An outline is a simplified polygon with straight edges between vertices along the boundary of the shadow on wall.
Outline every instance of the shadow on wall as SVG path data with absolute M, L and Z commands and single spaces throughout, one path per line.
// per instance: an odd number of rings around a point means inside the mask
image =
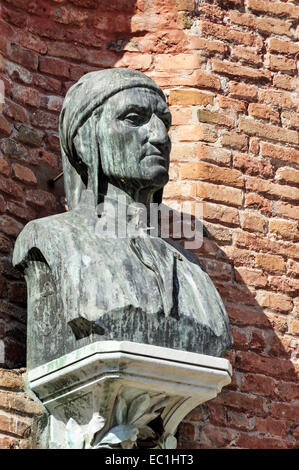
M 180 448 L 190 449 L 195 448 L 252 448 L 298 448 L 298 417 L 291 404 L 299 398 L 298 371 L 295 366 L 299 356 L 298 343 L 293 336 L 284 336 L 288 329 L 288 320 L 287 315 L 292 309 L 292 299 L 287 299 L 271 290 L 268 284 L 275 285 L 281 292 L 283 280 L 279 275 L 266 274 L 264 270 L 253 269 L 256 246 L 248 247 L 248 243 L 242 246 L 241 239 L 236 238 L 235 243 L 219 241 L 219 234 L 213 230 L 209 231 L 211 225 L 203 220 L 203 242 L 200 248 L 193 250 L 198 256 L 203 266 L 210 276 L 219 292 L 228 312 L 235 345 L 223 356 L 231 361 L 233 369 L 233 376 L 231 384 L 225 387 L 218 397 L 194 409 L 185 419 L 178 429 L 177 436 Z M 298 292 L 295 285 L 285 283 L 284 289 L 294 300 Z M 202 222 L 193 218 L 192 230 Z M 184 244 L 187 239 L 180 239 L 179 243 Z M 184 219 L 181 213 L 176 216 Z

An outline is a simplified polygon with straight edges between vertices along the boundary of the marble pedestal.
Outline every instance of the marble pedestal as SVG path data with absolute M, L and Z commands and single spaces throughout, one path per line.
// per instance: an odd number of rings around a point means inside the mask
M 228 360 L 221 358 L 132 342 L 104 341 L 89 345 L 34 369 L 28 372 L 28 386 L 39 398 L 50 414 L 48 448 L 176 448 L 175 434 L 179 424 L 190 411 L 200 404 L 215 397 L 231 380 L 231 366 Z

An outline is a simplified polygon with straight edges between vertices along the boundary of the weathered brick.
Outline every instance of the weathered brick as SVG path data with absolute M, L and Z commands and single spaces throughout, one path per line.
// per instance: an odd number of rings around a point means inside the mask
M 288 263 L 288 275 L 293 276 L 298 276 L 299 274 L 299 263 L 294 261 L 295 260 L 289 260 Z
M 14 43 L 11 43 L 8 48 L 8 54 L 11 61 L 18 63 L 29 69 L 33 70 L 37 70 L 38 66 L 38 55 L 35 53 L 24 48 L 18 44 Z
M 213 105 L 214 99 L 214 95 L 201 92 L 197 90 L 192 90 L 188 89 L 188 90 L 179 89 L 177 90 L 171 90 L 169 96 L 169 101 L 170 105 L 201 105 L 205 106 L 209 104 Z
M 296 90 L 298 86 L 299 80 L 297 77 L 292 77 L 286 74 L 279 74 L 279 73 L 274 75 L 273 79 L 273 83 L 274 87 L 279 88 L 281 88 L 287 90 Z
M 231 10 L 229 13 L 230 21 L 233 23 L 251 28 L 255 31 L 259 31 L 263 33 L 267 33 L 281 35 L 285 35 L 291 37 L 293 36 L 291 29 L 292 24 L 288 22 L 276 18 L 266 17 L 261 17 L 251 14 L 245 13 L 241 13 L 236 10 Z
M 267 67 L 271 70 L 276 71 L 297 72 L 296 60 L 292 59 L 282 56 L 280 56 L 272 54 L 266 54 L 265 57 L 264 63 L 266 67 Z
M 248 109 L 248 114 L 251 116 L 276 122 L 280 123 L 280 117 L 279 112 L 267 105 L 258 104 L 254 103 L 250 103 Z
M 256 99 L 258 91 L 257 87 L 255 85 L 251 85 L 244 83 L 240 82 L 230 81 L 228 85 L 228 88 L 230 95 L 238 98 L 242 98 L 247 100 L 250 99 Z
M 210 181 L 214 183 L 217 182 L 230 186 L 243 187 L 242 173 L 237 170 L 232 170 L 224 167 L 220 167 L 203 162 L 189 162 L 182 165 L 180 175 L 182 179 L 189 178 L 198 178 Z
M 221 61 L 214 59 L 212 62 L 212 71 L 216 73 L 222 74 L 234 77 L 239 77 L 247 79 L 256 80 L 264 80 L 269 81 L 271 78 L 271 74 L 269 71 L 262 69 L 257 69 L 245 66 L 238 65 L 234 62 L 225 61 Z
M 228 41 L 244 45 L 262 47 L 262 40 L 258 35 L 237 30 L 238 29 L 229 28 L 226 26 L 206 21 L 200 21 L 201 36 L 212 36 L 217 39 Z
M 269 13 L 277 16 L 291 18 L 295 19 L 299 19 L 299 8 L 293 4 L 287 4 L 284 2 L 277 2 L 258 0 L 248 0 L 248 8 L 254 11 L 265 13 Z
M 265 159 L 260 158 L 251 156 L 245 153 L 236 153 L 233 157 L 233 167 L 238 169 L 247 174 L 252 175 L 259 175 L 265 178 L 272 177 L 274 173 L 274 169 L 272 165 Z
M 234 58 L 238 59 L 242 62 L 248 63 L 256 65 L 261 65 L 262 63 L 262 56 L 257 52 L 256 48 L 250 47 L 238 46 L 236 46 L 231 48 L 231 56 Z
M 2 133 L 8 136 L 11 135 L 13 129 L 10 123 L 5 119 L 3 115 L 0 115 L 0 133 Z
M 276 126 L 266 124 L 262 124 L 253 120 L 253 119 L 245 117 L 241 117 L 239 121 L 239 130 L 244 132 L 250 135 L 258 136 L 263 138 L 285 142 L 292 144 L 299 144 L 298 132 L 292 130 L 286 129 Z
M 288 240 L 297 241 L 299 237 L 298 223 L 294 221 L 290 221 L 282 219 L 270 219 L 269 224 L 269 232 L 274 234 L 278 237 Z
M 287 295 L 265 291 L 258 291 L 256 297 L 259 304 L 263 307 L 268 308 L 272 310 L 277 311 L 284 313 L 289 313 L 292 309 L 292 301 Z
M 283 273 L 285 270 L 285 263 L 283 258 L 284 257 L 275 255 L 263 253 L 257 253 L 256 256 L 256 266 L 269 272 L 274 272 Z
M 44 135 L 44 133 L 31 127 L 21 124 L 23 125 L 18 126 L 18 133 L 17 137 L 18 141 L 22 142 L 22 143 L 37 147 L 40 147 L 42 143 Z
M 8 236 L 17 237 L 22 229 L 23 229 L 24 225 L 12 218 L 6 215 L 2 215 L 0 218 L 0 230 Z
M 241 391 L 256 393 L 256 394 L 264 396 L 274 397 L 274 393 L 276 381 L 272 378 L 264 375 L 252 374 L 244 374 L 242 380 Z
M 200 144 L 198 148 L 198 159 L 203 160 L 218 164 L 218 165 L 229 166 L 231 161 L 231 152 L 227 150 L 220 147 L 215 147 L 209 146 L 202 144 Z
M 284 202 L 278 201 L 274 203 L 275 205 L 275 215 L 287 217 L 292 219 L 299 220 L 299 208 L 298 206 L 294 206 Z
M 240 351 L 236 353 L 236 366 L 240 370 L 256 374 L 263 374 L 270 377 L 280 379 L 292 380 L 296 380 L 296 373 L 293 366 L 291 362 L 285 359 L 276 358 L 268 357 L 263 354 L 258 354 L 254 352 L 248 351 Z
M 56 200 L 55 196 L 51 193 L 39 189 L 35 189 L 33 190 L 27 190 L 26 193 L 26 200 L 28 203 L 34 205 L 32 206 L 43 207 L 48 206 L 54 208 L 56 204 Z
M 282 54 L 291 55 L 299 53 L 299 43 L 298 43 L 291 41 L 285 41 L 274 37 L 270 37 L 267 42 L 268 48 L 270 52 L 277 52 Z
M 254 191 L 276 197 L 284 199 L 297 200 L 299 193 L 299 189 L 294 187 L 284 185 L 276 184 L 260 178 L 252 176 L 245 176 L 245 185 L 247 190 Z
M 192 143 L 188 142 L 186 143 L 176 142 L 172 144 L 170 159 L 172 162 L 175 161 L 193 160 L 197 159 L 198 149 L 198 143 Z
M 299 398 L 299 385 L 298 383 L 290 382 L 283 382 L 281 381 L 277 383 L 276 388 L 276 393 L 280 400 L 285 401 L 291 402 L 293 400 L 298 400 Z
M 239 226 L 239 211 L 234 208 L 206 202 L 203 202 L 203 219 L 206 219 L 210 221 L 214 221 L 226 224 Z M 298 270 L 299 272 L 299 267 Z
M 274 403 L 270 405 L 270 413 L 273 417 L 281 420 L 286 419 L 290 420 L 291 421 L 298 421 L 299 417 L 299 406 L 294 404 L 278 403 Z
M 178 137 L 180 141 L 195 141 L 215 142 L 217 139 L 217 134 L 211 129 L 207 126 L 201 125 L 186 125 L 182 126 L 179 126 L 178 131 Z
M 244 113 L 246 111 L 247 107 L 247 106 L 246 102 L 230 98 L 227 97 L 222 95 L 218 95 L 217 98 L 218 103 L 221 108 L 228 109 L 232 109 L 236 112 L 240 112 Z
M 258 92 L 258 98 L 261 102 L 282 108 L 297 108 L 297 100 L 295 96 L 291 93 L 287 92 L 276 91 L 276 90 L 260 88 Z
M 201 122 L 211 123 L 220 125 L 221 126 L 233 127 L 234 125 L 234 119 L 231 117 L 225 114 L 208 110 L 206 109 L 199 109 L 197 113 L 198 119 Z
M 293 127 L 297 129 L 299 129 L 299 118 L 297 113 L 293 112 L 287 112 L 283 111 L 281 114 L 281 118 L 283 126 L 289 127 Z
M 230 132 L 226 132 L 222 135 L 221 136 L 220 141 L 223 146 L 238 150 L 243 150 L 243 151 L 248 149 L 248 136 L 242 134 L 235 131 L 228 131 Z
M 264 142 L 262 142 L 261 145 L 261 156 L 264 157 L 269 157 L 289 162 L 298 163 L 299 165 L 299 150 L 294 149 L 288 147 L 288 148 L 272 144 Z
M 220 41 L 210 40 L 201 37 L 195 36 L 189 36 L 189 46 L 191 49 L 200 50 L 204 50 L 210 52 L 217 52 L 223 54 L 225 54 L 228 50 L 228 48 L 226 44 Z
M 1 191 L 10 196 L 17 199 L 22 199 L 23 197 L 22 191 L 20 186 L 13 181 L 4 177 L 0 176 L 0 191 Z
M 33 172 L 28 168 L 22 165 L 17 164 L 13 164 L 12 167 L 13 175 L 15 179 L 22 182 L 22 183 L 34 185 L 37 184 L 37 180 Z
M 267 284 L 267 275 L 261 271 L 257 270 L 255 270 L 245 267 L 241 267 L 241 266 L 235 268 L 235 277 L 237 282 L 239 282 L 258 287 L 265 287 Z
M 13 98 L 17 101 L 23 104 L 26 104 L 37 108 L 40 106 L 41 98 L 40 92 L 37 90 L 32 88 L 19 85 L 15 85 L 12 91 Z
M 249 412 L 254 412 L 258 414 L 264 413 L 265 409 L 265 398 L 233 391 L 223 391 L 221 395 L 218 398 L 218 402 L 230 408 L 236 409 Z
M 58 59 L 46 57 L 40 57 L 39 62 L 39 66 L 40 70 L 42 73 L 46 73 L 60 77 L 68 78 L 70 74 L 69 65 L 67 62 Z
M 289 323 L 289 330 L 290 334 L 299 336 L 299 320 L 297 319 L 291 319 Z
M 3 109 L 4 114 L 13 119 L 14 121 L 27 122 L 29 121 L 29 118 L 26 109 L 25 109 L 21 106 L 6 98 Z
M 249 449 L 287 449 L 289 446 L 285 440 L 272 438 L 262 436 L 251 435 L 243 433 L 240 433 L 237 439 L 236 444 L 238 448 Z
M 267 220 L 262 216 L 258 214 L 246 211 L 241 213 L 241 226 L 243 229 L 255 232 L 259 232 L 265 234 L 266 232 Z
M 196 188 L 197 186 L 197 193 L 196 191 L 197 196 L 201 198 L 226 204 L 236 206 L 242 206 L 242 191 L 241 189 L 225 187 L 226 186 L 211 184 L 213 183 L 198 182 Z
M 186 70 L 192 70 L 200 67 L 201 63 L 201 57 L 196 54 L 179 54 L 175 55 L 165 54 L 162 55 L 158 54 L 155 58 L 155 66 L 156 70 L 175 70 L 179 69 Z
M 243 248 L 245 247 L 254 251 L 260 251 L 271 252 L 280 256 L 284 256 L 293 258 L 298 260 L 298 251 L 297 246 L 293 243 L 276 240 L 251 234 L 247 232 L 243 231 L 237 231 L 234 236 L 236 245 L 239 247 Z M 270 262 L 269 267 L 272 266 Z

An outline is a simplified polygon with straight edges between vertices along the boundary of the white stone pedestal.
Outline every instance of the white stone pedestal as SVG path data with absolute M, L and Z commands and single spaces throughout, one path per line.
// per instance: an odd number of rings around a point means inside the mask
M 179 424 L 190 411 L 200 404 L 215 397 L 231 380 L 231 366 L 228 360 L 210 356 L 131 342 L 104 341 L 97 342 L 29 371 L 28 376 L 29 387 L 39 398 L 50 413 L 50 429 L 49 448 L 176 448 L 176 441 L 174 435 Z

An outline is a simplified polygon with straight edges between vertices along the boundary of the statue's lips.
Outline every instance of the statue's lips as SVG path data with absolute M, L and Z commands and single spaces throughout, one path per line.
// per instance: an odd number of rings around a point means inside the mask
M 144 156 L 144 159 L 151 159 L 151 162 L 154 163 L 161 165 L 162 165 L 165 167 L 167 163 L 167 159 L 161 154 L 149 154 Z

